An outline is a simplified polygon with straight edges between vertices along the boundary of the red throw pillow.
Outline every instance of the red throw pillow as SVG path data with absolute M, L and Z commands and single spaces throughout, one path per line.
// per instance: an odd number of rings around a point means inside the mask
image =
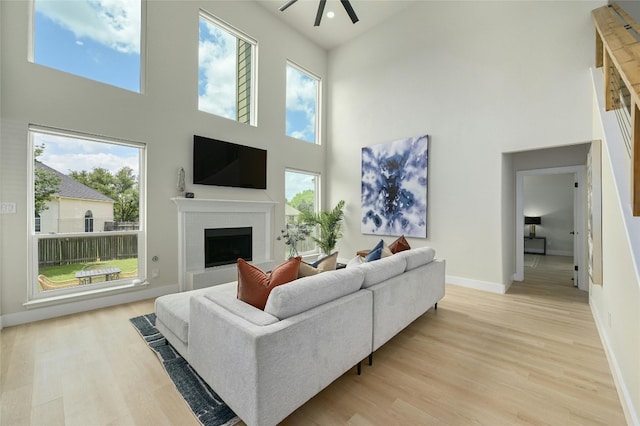
M 268 296 L 274 287 L 290 282 L 297 279 L 301 257 L 292 258 L 273 269 L 271 273 L 267 274 L 257 267 L 249 263 L 242 259 L 237 259 L 238 279 L 238 285 L 237 298 L 259 309 L 264 310 Z
M 406 240 L 404 236 L 405 235 L 402 235 L 392 243 L 389 247 L 390 249 L 393 254 L 403 251 L 408 250 L 411 248 L 409 244 Z

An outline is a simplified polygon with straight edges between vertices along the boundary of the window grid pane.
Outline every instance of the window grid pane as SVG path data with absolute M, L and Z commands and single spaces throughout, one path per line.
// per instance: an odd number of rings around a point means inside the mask
M 126 279 L 141 278 L 144 254 L 139 243 L 143 235 L 140 195 L 143 151 L 142 145 L 95 139 L 68 133 L 30 130 L 33 147 L 33 189 L 34 223 L 32 237 L 34 244 L 32 263 L 36 276 L 31 297 L 37 298 L 52 291 L 63 294 L 85 291 L 89 284 L 97 288 L 119 285 Z
M 319 143 L 319 120 L 318 115 L 319 107 L 320 79 L 311 73 L 306 71 L 294 64 L 288 62 L 286 72 L 287 79 L 286 92 L 286 135 L 301 140 L 312 143 Z
M 285 207 L 285 225 L 289 228 L 284 232 L 293 229 L 295 233 L 300 213 L 307 211 L 314 212 L 318 211 L 319 199 L 319 187 L 320 175 L 314 173 L 286 170 L 285 173 L 285 192 L 287 203 Z M 317 252 L 317 248 L 316 244 L 311 237 L 316 236 L 316 229 L 311 229 L 311 235 L 300 241 L 292 241 L 295 245 L 294 250 L 289 244 L 287 247 L 287 255 L 303 254 L 308 253 Z
M 32 62 L 51 68 L 139 93 L 141 92 L 141 66 L 142 4 L 141 0 L 130 0 L 123 2 L 100 2 L 85 0 L 71 2 L 67 0 L 34 0 Z
M 254 90 L 255 68 L 254 57 L 257 43 L 249 38 L 208 14 L 201 11 L 199 26 L 199 60 L 198 103 L 199 110 L 250 125 L 255 125 L 255 95 Z

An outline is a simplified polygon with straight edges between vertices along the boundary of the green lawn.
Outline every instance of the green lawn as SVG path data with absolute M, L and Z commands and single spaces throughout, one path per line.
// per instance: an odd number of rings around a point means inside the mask
M 45 275 L 47 277 L 52 281 L 63 281 L 73 279 L 75 279 L 75 273 L 81 270 L 88 263 L 84 263 L 80 264 L 72 264 L 57 266 L 40 267 L 39 274 Z M 113 267 L 121 268 L 122 273 L 133 272 L 137 270 L 137 258 L 130 258 L 132 259 L 111 260 L 107 262 Z

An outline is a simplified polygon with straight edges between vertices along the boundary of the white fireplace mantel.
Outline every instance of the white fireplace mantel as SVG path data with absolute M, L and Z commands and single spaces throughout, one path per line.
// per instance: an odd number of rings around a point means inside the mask
M 259 201 L 204 199 L 196 199 L 177 197 L 172 199 L 178 207 L 179 273 L 179 287 L 181 291 L 213 285 L 235 280 L 237 276 L 236 265 L 224 265 L 211 268 L 204 268 L 204 230 L 212 228 L 247 227 L 253 228 L 252 250 L 253 254 L 253 263 L 259 266 L 269 268 L 274 263 L 271 257 L 273 218 L 274 206 L 278 203 L 271 201 Z

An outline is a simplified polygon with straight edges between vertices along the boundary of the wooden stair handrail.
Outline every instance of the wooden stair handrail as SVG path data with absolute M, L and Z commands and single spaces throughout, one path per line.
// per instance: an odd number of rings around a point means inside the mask
M 614 101 L 611 94 L 612 74 L 608 68 L 613 65 L 630 94 L 631 100 L 631 124 L 632 128 L 631 157 L 632 162 L 631 179 L 631 200 L 633 215 L 640 216 L 640 95 L 640 41 L 630 32 L 629 27 L 640 34 L 640 26 L 616 2 L 592 11 L 592 16 L 596 31 L 596 67 L 604 67 L 605 85 L 605 100 L 606 110 L 614 109 Z M 615 14 L 617 14 L 625 20 L 628 25 L 623 25 Z

